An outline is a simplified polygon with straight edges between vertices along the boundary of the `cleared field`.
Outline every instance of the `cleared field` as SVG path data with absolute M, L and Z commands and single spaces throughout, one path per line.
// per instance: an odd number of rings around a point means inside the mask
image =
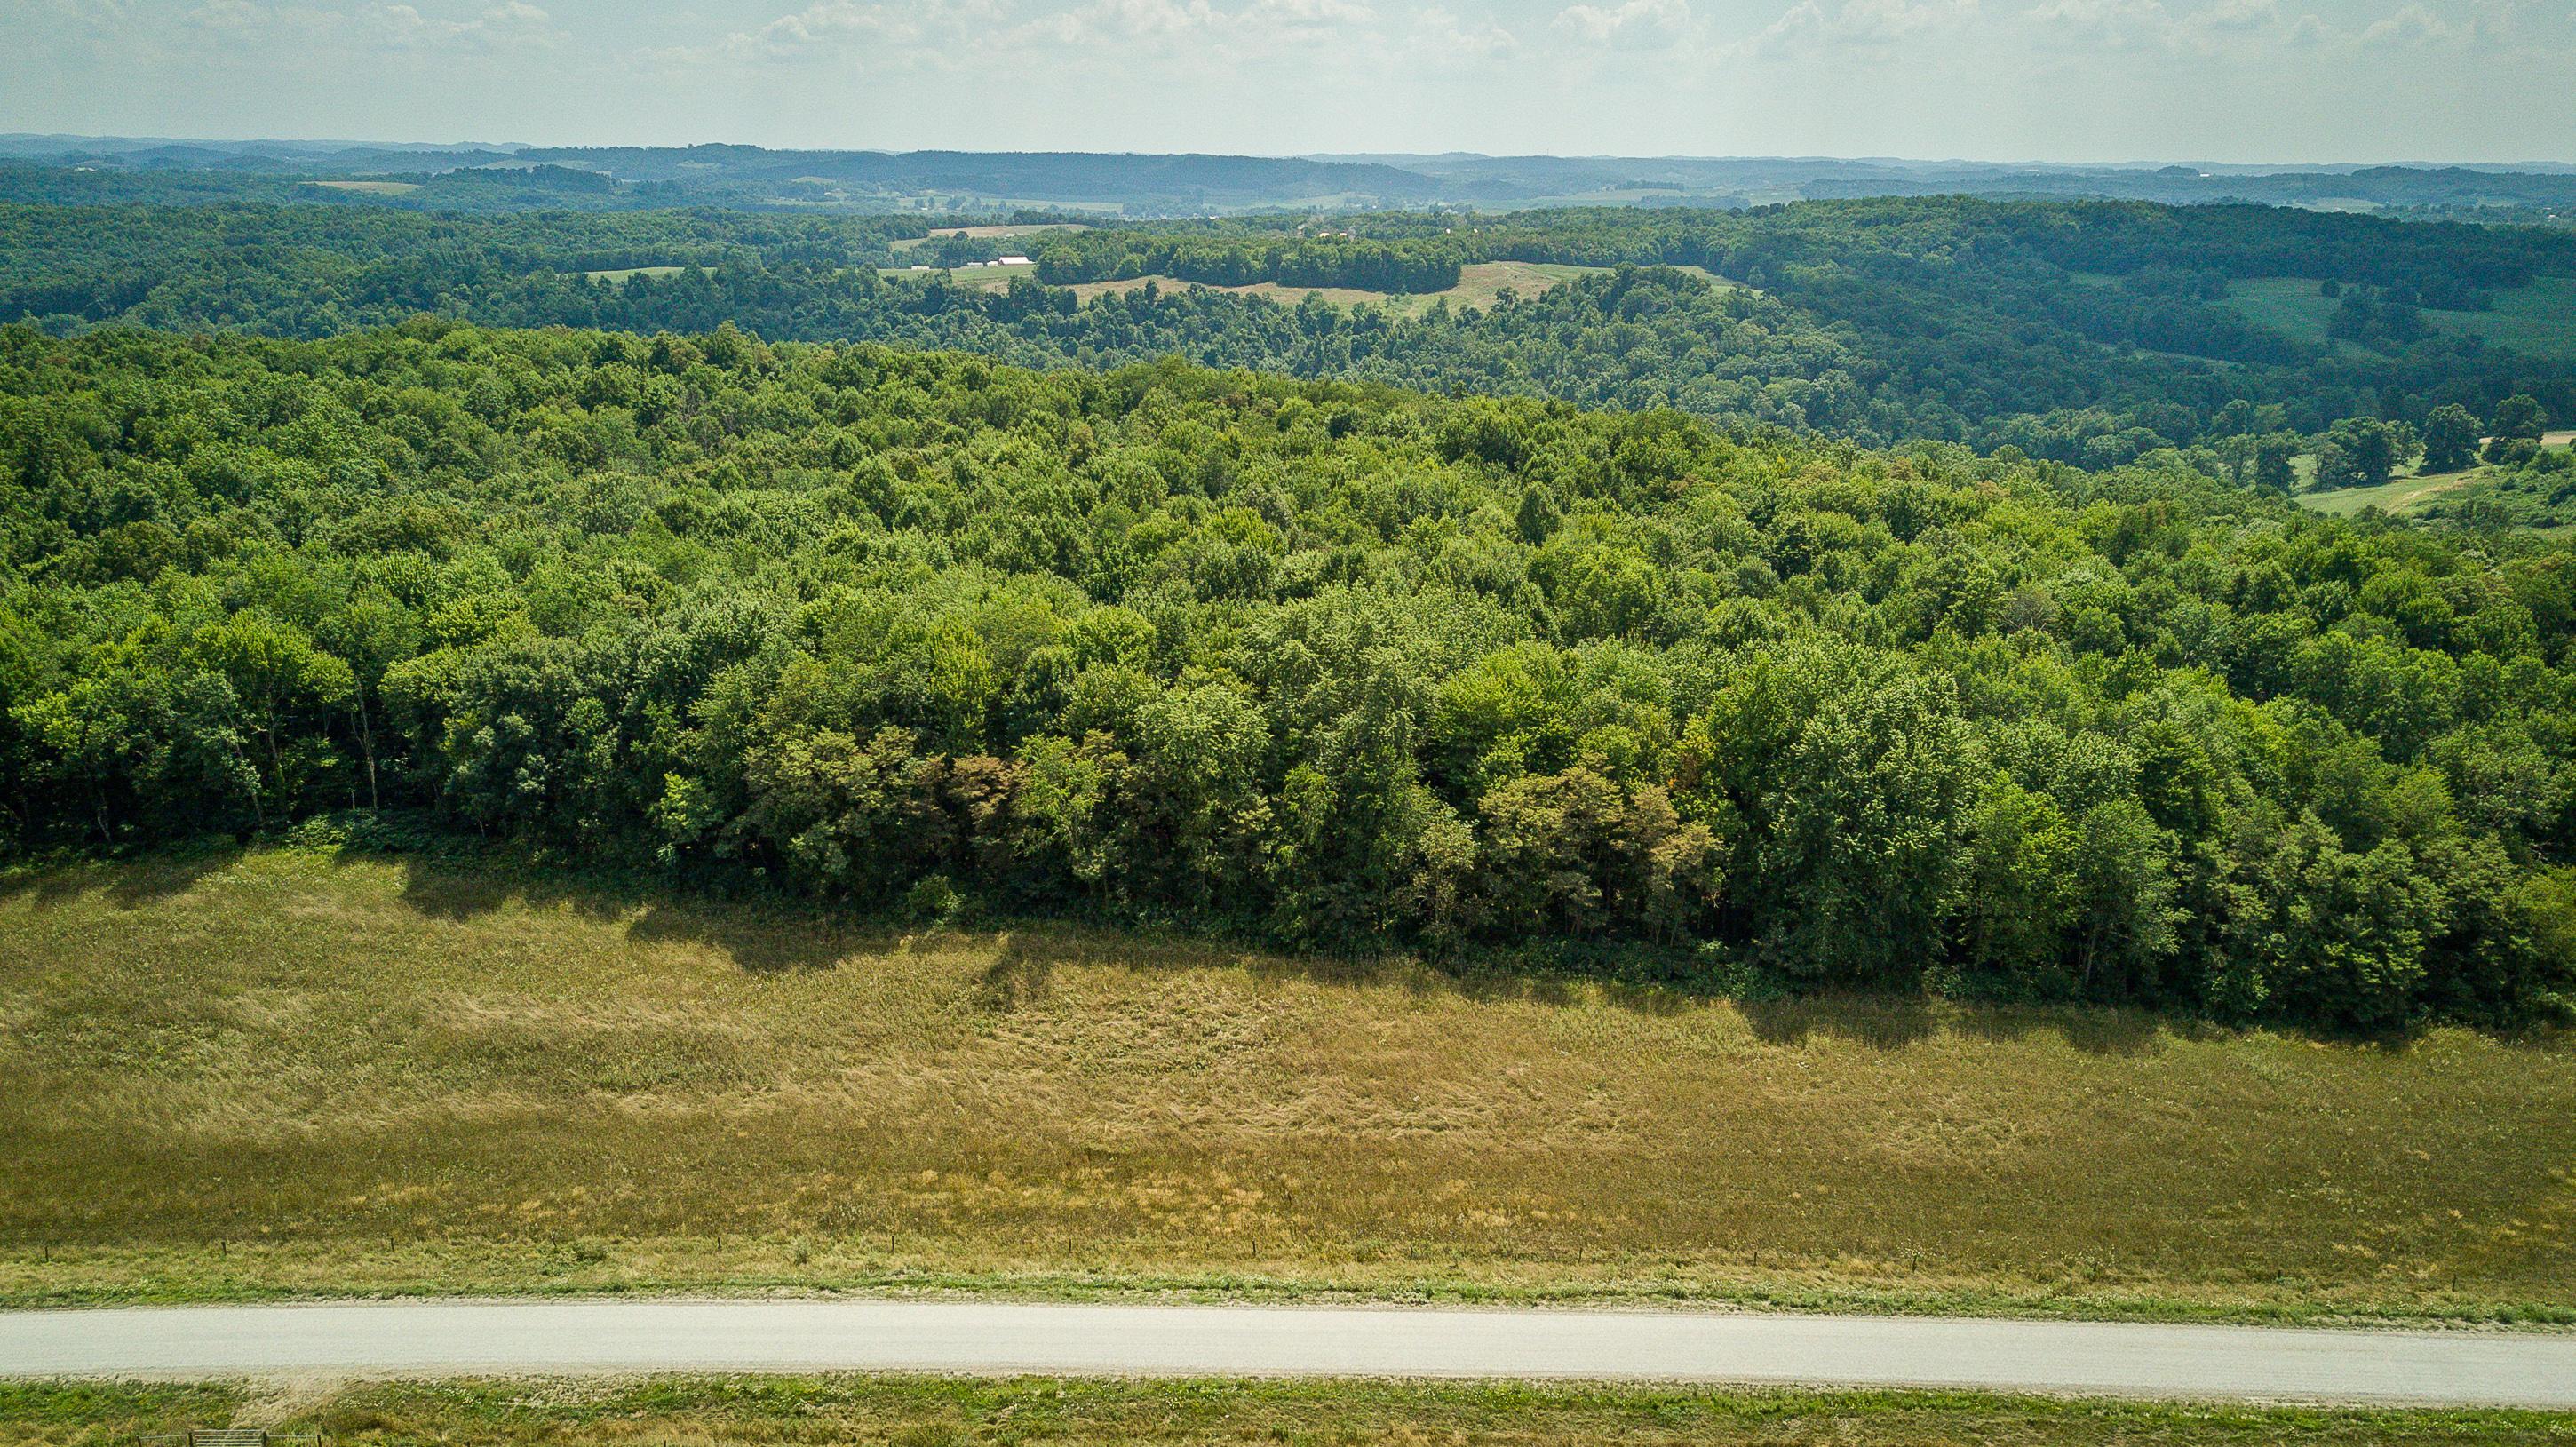
M 1355 288 L 1296 287 L 1273 283 L 1261 283 L 1232 287 L 1216 287 L 1162 275 L 1070 284 L 1069 288 L 1082 302 L 1104 295 L 1126 295 L 1142 289 L 1149 283 L 1164 291 L 1204 289 L 1265 298 L 1291 306 L 1311 293 L 1329 304 L 1340 307 L 1393 304 L 1407 311 L 1427 308 L 1428 298 L 1399 297 L 1389 293 Z
M 318 180 L 304 183 L 316 187 L 360 194 L 389 195 L 403 195 L 421 190 L 419 183 L 359 180 Z
M 928 233 L 929 238 L 959 237 L 982 238 L 1004 238 L 1040 234 L 1052 231 L 1082 231 L 1094 228 L 1084 223 L 1031 223 L 1018 225 L 1006 224 L 935 228 Z M 899 251 L 913 250 L 923 245 L 925 238 L 906 238 L 888 242 L 891 249 Z
M 996 289 L 1006 287 L 1012 278 L 1020 276 L 1035 276 L 1037 268 L 1034 263 L 1019 265 L 990 265 L 944 269 L 944 273 L 952 283 L 963 286 L 978 286 Z M 917 270 L 908 267 L 880 268 L 881 276 L 922 278 L 942 268 L 928 268 Z
M 1455 307 L 1491 308 L 1506 288 L 1526 297 L 1538 295 L 1567 280 L 1609 268 L 1544 263 L 1498 262 L 1462 265 L 1460 284 L 1439 293 L 1397 294 L 1358 288 L 1308 287 L 1266 282 L 1240 286 L 1207 288 L 1295 305 L 1311 294 L 1336 307 L 1379 306 L 1404 316 L 1419 316 L 1442 300 Z M 1169 276 L 1156 276 L 1078 283 L 1066 287 L 1084 302 L 1103 295 L 1126 295 L 1151 283 L 1164 291 L 1197 289 L 1205 285 Z M 1008 276 L 987 271 L 954 271 L 949 274 L 962 283 L 1006 284 Z M 1676 268 L 1702 277 L 1722 287 L 1733 288 L 1741 285 L 1694 265 Z M 919 275 L 896 267 L 888 275 Z
M 1016 197 L 936 189 L 924 189 L 899 193 L 879 193 L 881 199 L 897 200 L 900 208 L 939 214 L 1009 212 L 1032 210 L 1117 217 L 1127 209 L 1125 201 Z
M 2337 516 L 2354 516 L 2373 505 L 2391 513 L 2404 513 L 2437 496 L 2468 486 L 2488 475 L 2490 469 L 2475 467 L 2463 471 L 2431 476 L 2400 477 L 2377 487 L 2340 489 L 2299 494 L 2296 501 L 2313 510 Z
M 1462 266 L 1459 285 L 1441 294 L 1455 306 L 1489 307 L 1497 301 L 1502 291 L 1511 290 L 1528 297 L 1540 294 L 1561 283 L 1605 268 L 1557 264 L 1514 262 L 1474 263 Z
M 2427 312 L 2427 319 L 2443 329 L 2468 334 L 2533 356 L 2576 357 L 2576 277 L 2543 277 L 2525 286 L 2495 293 L 2495 309 L 2484 312 Z
M 1445 299 L 1452 307 L 1469 306 L 1486 309 L 1496 303 L 1505 289 L 1526 296 L 1536 296 L 1565 281 L 1609 268 L 1547 263 L 1495 262 L 1463 265 L 1459 285 L 1437 293 L 1397 294 L 1365 289 L 1304 287 L 1273 283 L 1213 288 L 1244 295 L 1262 296 L 1292 305 L 1311 293 L 1336 306 L 1385 306 L 1403 315 L 1419 315 Z M 1166 290 L 1187 289 L 1200 284 L 1165 276 L 1074 284 L 1071 288 L 1084 301 L 1103 294 L 1123 294 L 1137 290 L 1149 281 Z M 1739 285 L 1699 267 L 1678 267 L 1727 288 Z
M 2373 505 L 2393 514 L 2407 514 L 2433 498 L 2482 483 L 2498 475 L 2497 470 L 2479 463 L 2452 473 L 2423 475 L 2404 469 L 2388 483 L 2375 487 L 2299 493 L 2296 500 L 2313 510 L 2339 516 L 2353 516 Z M 2576 441 L 2576 430 L 2544 431 L 2541 440 L 2543 447 L 2562 447 Z M 2297 459 L 2293 466 L 2303 483 L 2313 476 L 2315 458 L 2310 454 Z
M 2576 1417 L 2538 1413 L 2235 1407 L 2005 1397 L 1946 1392 L 1872 1393 L 1336 1382 L 986 1380 L 832 1376 L 805 1378 L 704 1377 L 441 1383 L 381 1382 L 212 1385 L 0 1383 L 0 1428 L 13 1438 L 70 1447 L 123 1447 L 139 1436 L 227 1422 L 326 1435 L 331 1444 L 508 1443 L 531 1447 L 880 1443 L 919 1447 L 1038 1442 L 1057 1444 L 1238 1444 L 1248 1441 L 1353 1444 L 1709 1444 L 1713 1447 L 1918 1447 L 1973 1443 L 2004 1447 L 2324 1447 L 2431 1447 L 2435 1444 L 2576 1442 Z
M 1525 297 L 1536 296 L 1564 282 L 1612 268 L 1564 264 L 1517 262 L 1472 263 L 1462 266 L 1460 284 L 1442 293 L 1389 298 L 1397 308 L 1414 315 L 1427 310 L 1434 301 L 1446 299 L 1452 307 L 1467 306 L 1486 308 L 1496 303 L 1502 291 L 1509 289 Z M 1725 289 L 1740 285 L 1699 266 L 1683 266 L 1674 269 L 1698 276 Z
M 2341 299 L 2320 295 L 2318 280 L 2302 278 L 2231 279 L 2225 304 L 2254 323 L 2301 343 L 2319 346 L 2333 344 L 2327 329 Z
M 628 268 L 590 270 L 584 273 L 589 279 L 616 282 L 622 282 L 636 276 L 662 277 L 679 274 L 689 268 L 677 265 L 656 265 Z
M 2534 356 L 2576 356 L 2576 277 L 2543 277 L 2525 286 L 2495 292 L 2493 311 L 2424 310 L 2425 324 L 2436 330 L 2473 336 Z M 2251 321 L 2300 342 L 2322 346 L 2332 342 L 2327 329 L 2340 301 L 2320 294 L 2316 279 L 2267 278 L 2231 281 L 2226 303 Z
M 1462 981 L 1401 964 L 1343 967 L 1068 929 L 891 937 L 790 906 L 707 902 L 501 871 L 276 849 L 18 876 L 0 904 L 0 1301 L 183 1299 L 286 1292 L 895 1287 L 1524 1300 L 1737 1300 L 1813 1306 L 2290 1319 L 2337 1313 L 2576 1321 L 2576 1048 L 2443 1031 L 2403 1044 L 2350 1044 L 2207 1029 L 2123 1013 L 1953 1008 L 1899 1000 L 1745 1004 L 1513 979 Z

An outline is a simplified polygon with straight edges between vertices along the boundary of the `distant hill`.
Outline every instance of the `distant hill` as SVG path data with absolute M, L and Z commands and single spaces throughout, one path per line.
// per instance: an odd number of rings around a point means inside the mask
M 1298 209 L 1366 210 L 1444 205 L 1496 210 L 1555 205 L 1742 207 L 1798 200 L 1956 194 L 1998 197 L 2224 202 L 2539 219 L 2576 217 L 2576 169 L 2563 164 L 2268 166 L 2201 164 L 2062 165 L 1833 157 L 1580 157 L 1394 153 L 1276 157 L 1148 153 L 783 150 L 725 143 L 682 147 L 528 147 L 510 144 L 408 144 L 0 135 L 0 160 L 21 162 L 0 199 L 168 202 L 177 199 L 277 200 L 281 181 L 401 180 L 417 189 L 350 191 L 349 203 L 457 210 L 513 209 L 539 203 L 545 189 L 443 182 L 466 173 L 558 167 L 606 178 L 574 203 L 595 209 L 700 205 L 841 211 L 1062 209 L 1161 217 Z M 26 174 L 30 167 L 81 173 L 79 182 Z
M 1439 200 L 1443 187 L 1433 178 L 1392 165 L 1302 159 L 1188 154 L 1165 155 L 1062 152 L 980 152 L 770 151 L 748 146 L 702 146 L 686 148 L 574 148 L 521 151 L 519 162 L 550 162 L 599 170 L 627 181 L 695 182 L 843 183 L 898 194 L 937 192 L 1029 201 L 1125 204 L 1188 209 L 1204 202 L 1232 206 L 1291 203 L 1329 197 L 1356 197 L 1388 205 Z

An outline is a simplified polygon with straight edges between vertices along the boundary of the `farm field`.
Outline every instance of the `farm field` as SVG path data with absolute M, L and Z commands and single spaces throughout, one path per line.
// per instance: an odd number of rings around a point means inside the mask
M 2296 500 L 2305 507 L 2330 515 L 2350 517 L 2374 506 L 2391 513 L 2404 513 L 2432 498 L 2474 484 L 2492 471 L 2483 467 L 2474 467 L 2457 472 L 2430 476 L 2402 476 L 2376 487 L 2339 489 L 2297 494 Z
M 2576 1442 L 2576 1417 L 2526 1412 L 2212 1406 L 1927 1392 L 1879 1392 L 1363 1382 L 988 1380 L 895 1376 L 711 1377 L 639 1379 L 222 1384 L 0 1383 L 0 1431 L 58 1447 L 123 1447 L 139 1436 L 225 1422 L 325 1435 L 337 1447 L 446 1442 L 555 1447 L 880 1442 L 922 1447 L 1037 1441 L 1057 1444 L 1386 1443 L 1628 1444 L 1795 1447 L 1923 1447 L 1974 1442 L 1999 1447 L 2433 1447 L 2437 1444 Z
M 1356 288 L 1308 287 L 1271 283 L 1215 288 L 1237 294 L 1263 296 L 1292 305 L 1313 293 L 1335 307 L 1384 306 L 1403 315 L 1419 315 L 1443 300 L 1453 307 L 1491 308 L 1506 289 L 1532 297 L 1574 278 L 1610 268 L 1551 263 L 1491 262 L 1462 265 L 1459 285 L 1438 293 L 1404 295 Z M 1125 294 L 1142 288 L 1149 281 L 1166 290 L 1187 289 L 1200 284 L 1165 276 L 1078 283 L 1068 288 L 1084 301 L 1106 294 Z M 1724 288 L 1740 285 L 1697 266 L 1675 268 L 1702 277 Z
M 2255 278 L 2230 280 L 2224 303 L 2254 323 L 2306 345 L 2326 346 L 2333 342 L 2327 329 L 2340 301 L 2319 293 L 2319 282 L 2311 278 Z
M 2393 514 L 2407 514 L 2430 499 L 2481 483 L 2499 475 L 2496 469 L 2479 464 L 2451 473 L 2428 475 L 2412 472 L 2412 462 L 2387 484 L 2374 487 L 2297 493 L 2296 500 L 2304 506 L 2330 515 L 2350 517 L 2374 506 Z M 2540 440 L 2545 448 L 2565 447 L 2576 441 L 2576 430 L 2559 429 L 2544 432 Z M 2294 462 L 2294 471 L 2304 484 L 2314 473 L 2314 455 L 2303 455 Z
M 887 245 L 896 252 L 918 249 L 927 238 L 961 237 L 995 239 L 1043 234 L 1052 231 L 1080 231 L 1093 229 L 1088 223 L 1047 223 L 976 225 L 933 228 L 926 238 L 904 238 L 891 241 Z
M 2117 1011 L 1973 1008 L 1901 999 L 1728 1002 L 1582 983 L 1440 975 L 1409 963 L 1334 964 L 1066 927 L 889 933 L 779 902 L 714 902 L 524 869 L 266 848 L 12 875 L 0 907 L 0 1300 L 14 1305 L 362 1292 L 883 1289 L 1514 1301 L 1746 1302 L 1848 1308 L 2290 1320 L 2334 1316 L 2567 1322 L 2576 1292 L 2576 1187 L 2563 1124 L 2576 1109 L 2576 1048 L 2451 1030 L 2369 1043 L 2221 1029 Z
M 2422 314 L 2427 325 L 2437 330 L 2473 336 L 2533 356 L 2576 357 L 2576 277 L 2542 277 L 2525 286 L 2497 291 L 2494 310 L 2483 312 L 2426 309 Z M 2320 294 L 2317 280 L 2305 278 L 2236 279 L 2230 283 L 2227 303 L 2251 321 L 2305 344 L 2324 346 L 2333 340 L 2326 331 L 2340 301 Z
M 422 189 L 418 183 L 362 180 L 316 180 L 305 183 L 317 187 L 357 194 L 393 196 L 409 194 Z
M 1005 287 L 1013 277 L 1037 275 L 1034 263 L 1008 266 L 997 264 L 918 270 L 908 267 L 881 268 L 879 274 L 888 277 L 922 277 L 932 270 L 942 270 L 953 283 L 966 286 Z
M 2443 329 L 2463 333 L 2534 356 L 2576 357 L 2576 277 L 2542 277 L 2523 287 L 2497 292 L 2494 310 L 2483 312 L 2440 311 L 2427 313 L 2427 320 Z

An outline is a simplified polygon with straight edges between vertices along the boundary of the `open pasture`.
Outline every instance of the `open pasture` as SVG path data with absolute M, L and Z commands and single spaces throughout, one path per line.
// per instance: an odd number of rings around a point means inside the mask
M 2340 1315 L 2557 1320 L 2576 1299 L 2576 1049 L 2450 1030 L 2381 1043 L 2237 1032 L 2115 1011 L 1962 1007 L 1902 998 L 1743 1002 L 1513 977 L 1452 977 L 1406 963 L 1331 963 L 1062 927 L 896 934 L 784 903 L 724 902 L 457 864 L 263 849 L 17 875 L 0 900 L 0 1298 L 16 1303 L 352 1292 L 894 1287 L 1517 1300 L 1721 1300 L 1879 1308 L 2280 1319 Z
M 419 183 L 372 180 L 315 180 L 304 183 L 316 187 L 355 194 L 391 196 L 406 195 L 422 189 Z

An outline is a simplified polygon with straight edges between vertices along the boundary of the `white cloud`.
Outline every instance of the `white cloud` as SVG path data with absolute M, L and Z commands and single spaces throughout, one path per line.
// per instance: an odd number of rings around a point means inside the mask
M 1202 0 L 1095 0 L 1065 13 L 1031 20 L 1002 37 L 1005 43 L 1037 43 L 1095 49 L 1188 45 L 1200 48 L 1203 59 L 1255 59 L 1277 49 L 1364 42 L 1378 21 L 1374 8 L 1357 0 L 1258 0 L 1228 9 Z
M 258 7 L 245 0 L 208 0 L 183 16 L 187 23 L 219 30 L 238 29 L 262 24 L 267 17 Z
M 687 64 L 721 59 L 776 62 L 840 59 L 861 53 L 881 66 L 954 68 L 980 55 L 1033 48 L 1054 51 L 1191 53 L 1205 62 L 1246 58 L 1283 48 L 1339 44 L 1376 24 L 1375 9 L 1359 0 L 1255 0 L 1229 7 L 1206 0 L 1101 0 L 1023 17 L 1002 0 L 920 0 L 902 5 L 874 0 L 817 0 L 804 9 L 705 45 L 651 53 L 650 58 Z
M 2094 48 L 2168 51 L 2201 56 L 2283 50 L 2347 37 L 2315 12 L 2290 12 L 2277 0 L 2225 0 L 2189 10 L 2174 10 L 2158 0 L 2050 0 L 2025 12 L 2025 17 L 2059 33 L 2056 37 Z
M 563 38 L 546 10 L 523 0 L 510 0 L 457 18 L 427 14 L 411 3 L 370 3 L 348 10 L 301 4 L 261 4 L 251 0 L 204 0 L 183 14 L 182 21 L 219 41 L 250 45 L 293 44 L 305 50 L 367 48 L 413 51 L 455 47 L 476 51 L 557 45 Z
M 1687 0 L 1627 0 L 1613 7 L 1579 3 L 1564 9 L 1554 18 L 1554 27 L 1587 44 L 1618 49 L 1650 49 L 1674 45 L 1688 36 L 1693 16 Z
M 910 4 L 891 4 L 870 0 L 816 0 L 801 11 L 785 14 L 755 28 L 723 34 L 710 43 L 645 51 L 638 57 L 649 63 L 686 67 L 721 62 L 819 62 L 857 53 L 888 61 L 912 61 L 964 54 L 970 47 L 993 44 L 996 31 L 1008 18 L 999 0 L 923 0 Z
M 62 20 L 81 25 L 110 25 L 122 23 L 130 17 L 130 6 L 126 0 L 44 0 L 42 10 Z
M 2420 46 L 2468 39 L 2476 32 L 2476 23 L 2473 19 L 2455 25 L 2430 11 L 2420 4 L 2412 3 L 2362 29 L 2359 39 L 2364 43 L 2388 43 Z
M 1979 0 L 1850 0 L 1831 8 L 1817 0 L 1800 0 L 1768 27 L 1730 48 L 1740 54 L 1760 56 L 1810 52 L 1830 48 L 1864 48 L 1886 45 L 1931 31 L 1955 27 L 1974 19 L 1979 14 Z
M 1500 59 L 1516 53 L 1521 46 L 1517 35 L 1493 22 L 1469 20 L 1435 3 L 1417 13 L 1413 26 L 1417 52 L 1437 63 Z

